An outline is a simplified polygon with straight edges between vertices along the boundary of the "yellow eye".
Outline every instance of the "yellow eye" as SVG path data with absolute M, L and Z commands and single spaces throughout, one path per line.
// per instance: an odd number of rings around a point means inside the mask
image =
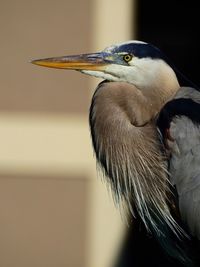
M 134 57 L 132 55 L 128 54 L 127 54 L 123 56 L 123 60 L 127 62 L 132 61 L 130 60 Z

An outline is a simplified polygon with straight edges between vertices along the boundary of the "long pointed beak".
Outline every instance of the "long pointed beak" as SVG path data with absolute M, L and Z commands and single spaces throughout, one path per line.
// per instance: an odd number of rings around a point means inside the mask
M 41 66 L 53 68 L 63 69 L 82 70 L 91 70 L 95 71 L 95 70 L 99 71 L 103 71 L 107 65 L 111 63 L 111 61 L 106 53 L 102 52 L 101 53 L 97 53 L 85 54 L 68 56 L 56 57 L 43 59 L 33 60 L 31 63 Z

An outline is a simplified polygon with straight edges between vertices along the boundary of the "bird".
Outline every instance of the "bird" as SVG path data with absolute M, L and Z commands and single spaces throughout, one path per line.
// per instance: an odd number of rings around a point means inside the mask
M 200 233 L 200 91 L 199 87 L 182 74 L 166 55 L 158 48 L 151 44 L 142 41 L 133 40 L 109 46 L 100 52 L 68 56 L 55 57 L 33 60 L 32 63 L 41 66 L 61 69 L 76 70 L 82 73 L 103 79 L 95 90 L 91 102 L 89 120 L 92 142 L 97 161 L 106 180 L 112 189 L 114 200 L 125 212 L 129 217 L 138 219 L 145 235 L 156 240 L 167 259 L 175 264 L 170 266 L 199 266 L 196 249 L 199 249 Z

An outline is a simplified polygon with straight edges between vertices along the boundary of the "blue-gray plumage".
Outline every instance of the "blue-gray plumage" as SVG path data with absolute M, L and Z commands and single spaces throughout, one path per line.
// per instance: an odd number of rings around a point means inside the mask
M 149 234 L 155 237 L 168 256 L 181 266 L 197 266 L 191 243 L 193 238 L 200 239 L 200 134 L 199 127 L 200 117 L 199 113 L 191 109 L 200 110 L 200 94 L 197 87 L 193 88 L 184 86 L 192 86 L 191 82 L 180 73 L 160 50 L 152 45 L 137 41 L 131 41 L 111 46 L 98 53 L 44 59 L 32 61 L 35 64 L 55 68 L 74 69 L 93 76 L 103 78 L 104 82 L 100 83 L 94 94 L 90 110 L 90 125 L 93 144 L 97 160 L 113 190 L 116 203 L 126 202 L 129 213 L 139 218 Z

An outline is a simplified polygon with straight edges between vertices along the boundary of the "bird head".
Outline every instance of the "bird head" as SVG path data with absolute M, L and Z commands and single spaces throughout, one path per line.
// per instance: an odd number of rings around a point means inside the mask
M 174 71 L 166 62 L 164 56 L 160 50 L 152 45 L 141 41 L 129 41 L 127 42 L 113 45 L 100 52 L 94 53 L 77 55 L 57 57 L 35 60 L 31 63 L 42 66 L 61 69 L 72 69 L 90 75 L 110 81 L 125 82 L 135 85 L 138 89 L 148 88 L 151 84 L 153 88 L 155 83 L 159 84 L 159 80 L 174 79 L 176 80 L 176 76 Z

